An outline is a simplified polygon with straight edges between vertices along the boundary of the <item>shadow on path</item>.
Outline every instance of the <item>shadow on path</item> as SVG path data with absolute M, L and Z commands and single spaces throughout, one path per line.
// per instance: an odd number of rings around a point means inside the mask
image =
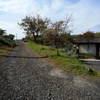
M 12 56 L 4 55 L 0 55 L 0 57 L 13 58 L 22 58 L 31 59 L 35 59 L 44 58 L 48 58 L 48 56 L 35 57 L 22 56 Z

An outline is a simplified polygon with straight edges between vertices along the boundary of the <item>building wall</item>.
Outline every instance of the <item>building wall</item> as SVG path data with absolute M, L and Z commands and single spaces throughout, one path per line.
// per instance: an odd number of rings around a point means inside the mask
M 90 45 L 86 44 L 83 44 L 79 45 L 79 53 L 87 53 L 96 54 L 96 46 L 93 44 L 88 44 Z

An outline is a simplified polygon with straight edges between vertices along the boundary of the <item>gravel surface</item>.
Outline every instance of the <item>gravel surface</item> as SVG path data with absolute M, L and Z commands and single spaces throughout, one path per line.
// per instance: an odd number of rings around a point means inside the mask
M 99 79 L 95 79 L 85 78 L 68 73 L 64 72 L 61 70 L 51 66 L 45 62 L 40 59 L 44 59 L 43 58 L 37 59 L 39 58 L 34 58 L 35 55 L 26 47 L 22 44 L 20 46 L 16 47 L 12 53 L 9 55 L 12 57 L 0 57 L 0 100 L 100 100 L 100 81 Z M 13 57 L 16 56 L 18 57 Z

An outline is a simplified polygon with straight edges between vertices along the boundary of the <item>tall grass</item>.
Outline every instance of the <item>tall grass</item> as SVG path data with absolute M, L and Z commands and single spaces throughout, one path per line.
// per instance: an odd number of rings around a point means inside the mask
M 63 49 L 59 49 L 60 55 L 58 56 L 56 52 L 56 49 L 49 46 L 46 46 L 38 44 L 31 42 L 27 42 L 26 45 L 30 47 L 33 51 L 41 56 L 48 56 L 48 59 L 47 60 L 54 64 L 56 66 L 63 69 L 64 70 L 68 72 L 71 72 L 84 75 L 90 75 L 90 72 L 89 74 L 88 69 L 90 66 L 87 65 L 82 62 L 76 58 L 72 57 L 67 55 L 65 51 Z M 97 74 L 95 71 L 96 74 L 93 73 L 93 76 L 96 76 Z M 92 76 L 92 73 L 91 74 Z

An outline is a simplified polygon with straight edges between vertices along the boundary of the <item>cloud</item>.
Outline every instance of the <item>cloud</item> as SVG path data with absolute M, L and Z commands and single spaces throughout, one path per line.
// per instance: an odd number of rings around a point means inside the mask
M 32 15 L 41 14 L 41 16 L 45 16 L 50 18 L 54 21 L 62 19 L 64 19 L 67 14 L 72 14 L 73 24 L 74 33 L 79 33 L 89 29 L 92 27 L 97 25 L 100 24 L 100 6 L 99 8 L 100 1 L 98 0 L 65 0 L 0 0 L 0 12 L 4 12 L 2 14 L 8 13 L 9 14 L 8 19 L 7 18 L 7 17 L 2 18 L 3 20 L 1 24 L 1 20 L 0 22 L 0 27 L 2 26 L 6 27 L 8 31 L 13 33 L 16 32 L 22 32 L 18 26 L 17 25 L 18 21 L 19 23 L 21 19 L 25 17 L 25 15 Z M 7 20 L 11 20 L 9 21 L 11 22 L 7 21 Z M 13 18 L 13 22 L 12 20 Z M 18 17 L 19 16 L 21 17 Z M 4 19 L 5 18 L 5 21 Z
M 88 30 L 96 32 L 100 32 L 100 24 L 98 25 L 97 25 L 93 27 L 92 27 Z
M 96 6 L 98 5 L 93 5 L 93 2 L 95 1 L 91 0 L 81 0 L 77 3 L 72 5 L 73 6 L 71 6 L 65 8 L 69 10 L 68 11 L 72 12 L 73 16 L 73 20 L 74 28 L 75 28 L 74 33 L 80 33 L 88 30 L 89 28 L 94 26 L 100 24 L 100 18 L 99 20 L 100 16 L 100 7 Z
M 0 11 L 3 11 L 13 13 L 25 13 L 27 9 L 27 5 L 28 7 L 27 3 L 28 5 L 27 0 L 7 0 L 5 1 L 6 0 L 0 2 Z
M 17 38 L 20 39 L 25 36 L 25 35 L 16 22 L 15 23 L 11 22 L 0 21 L 0 28 L 5 29 L 3 30 L 7 30 L 7 34 L 14 34 L 16 36 L 17 33 Z

